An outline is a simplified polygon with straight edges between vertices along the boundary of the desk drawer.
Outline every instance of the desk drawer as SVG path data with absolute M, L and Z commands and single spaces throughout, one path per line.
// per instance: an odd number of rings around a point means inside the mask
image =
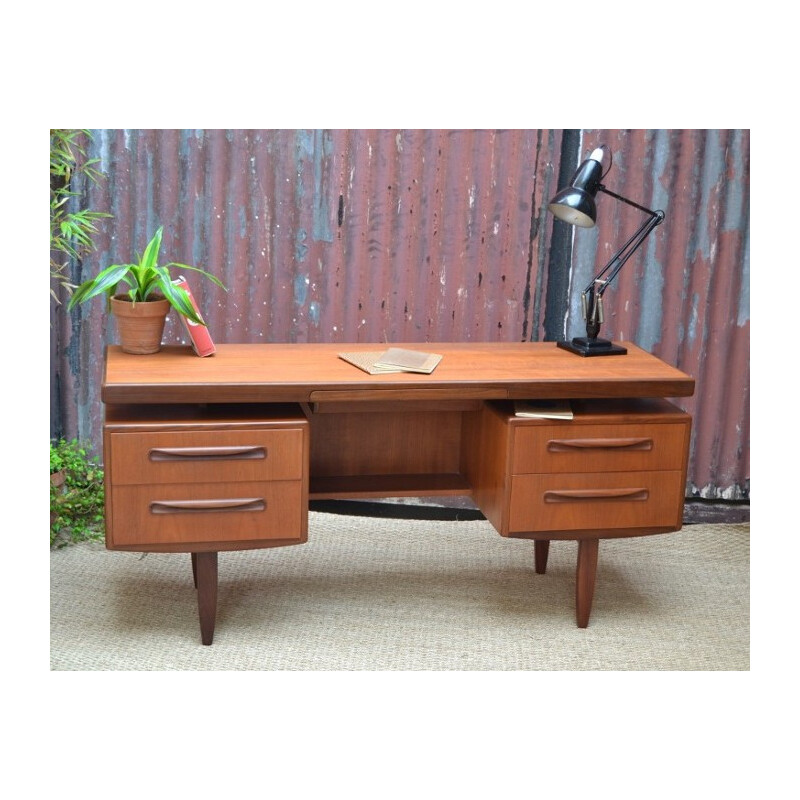
M 116 433 L 110 434 L 110 465 L 114 486 L 165 483 L 197 483 L 216 481 L 234 482 L 266 480 L 299 480 L 303 470 L 303 429 L 252 429 L 247 430 L 180 431 Z
M 671 526 L 680 528 L 683 503 L 682 471 L 676 471 L 518 475 L 512 477 L 511 488 L 509 527 L 511 532 L 532 532 L 615 529 Z
M 562 425 L 539 425 L 517 426 L 514 432 L 512 474 L 592 472 L 620 472 L 642 470 L 682 470 L 687 427 L 684 423 L 645 424 L 618 424 L 580 425 L 567 422 Z
M 140 546 L 168 544 L 250 541 L 272 539 L 302 539 L 305 535 L 302 481 L 291 481 L 188 484 L 133 485 L 113 487 L 111 530 L 113 546 Z

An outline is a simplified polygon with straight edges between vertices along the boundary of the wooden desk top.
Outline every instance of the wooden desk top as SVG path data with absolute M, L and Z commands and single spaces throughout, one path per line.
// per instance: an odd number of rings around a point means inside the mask
M 104 403 L 320 402 L 331 401 L 513 399 L 617 397 L 686 397 L 694 393 L 694 379 L 630 343 L 622 343 L 629 349 L 627 355 L 587 358 L 577 356 L 550 343 L 531 343 L 251 344 L 219 344 L 215 355 L 201 359 L 187 346 L 167 346 L 154 355 L 129 355 L 116 346 L 108 346 L 101 396 Z M 337 357 L 340 352 L 381 351 L 391 346 L 442 354 L 443 358 L 432 374 L 396 373 L 372 376 Z

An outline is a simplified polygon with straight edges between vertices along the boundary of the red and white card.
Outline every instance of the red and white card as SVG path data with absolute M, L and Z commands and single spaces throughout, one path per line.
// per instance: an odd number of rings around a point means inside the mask
M 189 336 L 193 350 L 199 356 L 204 357 L 214 354 L 216 350 L 214 343 L 207 326 L 198 324 L 192 321 L 182 314 L 179 314 L 183 322 Z M 203 316 L 200 312 L 197 304 L 185 277 L 181 276 L 173 281 L 175 285 L 181 287 L 186 291 L 193 306 L 198 316 L 203 320 Z

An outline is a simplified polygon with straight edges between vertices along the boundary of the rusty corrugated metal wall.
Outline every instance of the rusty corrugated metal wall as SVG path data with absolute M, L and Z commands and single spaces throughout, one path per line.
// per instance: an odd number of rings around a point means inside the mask
M 193 287 L 217 342 L 303 341 L 382 342 L 554 340 L 583 333 L 577 306 L 579 292 L 641 220 L 638 212 L 601 194 L 598 200 L 598 226 L 588 231 L 554 223 L 545 206 L 560 182 L 595 145 L 608 144 L 615 163 L 603 182 L 612 190 L 643 205 L 665 210 L 666 220 L 635 255 L 606 294 L 605 336 L 631 340 L 695 376 L 697 396 L 680 402 L 696 416 L 687 493 L 708 498 L 744 499 L 749 493 L 749 132 L 740 130 L 317 130 L 95 130 L 88 149 L 108 178 L 99 186 L 86 186 L 81 206 L 113 213 L 97 238 L 98 250 L 73 268 L 76 282 L 140 252 L 158 225 L 165 225 L 163 257 L 196 265 L 219 275 L 229 292 L 195 279 Z M 102 412 L 99 395 L 104 344 L 115 341 L 115 329 L 98 300 L 68 315 L 62 306 L 53 308 L 51 433 L 90 439 L 99 447 Z M 167 342 L 185 342 L 180 322 L 171 315 L 164 335 Z

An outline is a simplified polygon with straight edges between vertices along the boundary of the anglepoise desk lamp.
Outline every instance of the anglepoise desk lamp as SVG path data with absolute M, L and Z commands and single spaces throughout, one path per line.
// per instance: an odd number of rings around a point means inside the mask
M 650 234 L 665 218 L 664 212 L 650 210 L 609 190 L 600 182 L 605 175 L 602 164 L 604 152 L 608 148 L 604 145 L 593 151 L 579 167 L 572 178 L 569 186 L 559 191 L 551 201 L 547 209 L 557 218 L 577 227 L 590 228 L 596 224 L 596 210 L 595 197 L 598 192 L 602 192 L 638 209 L 646 214 L 647 218 L 633 235 L 597 274 L 581 295 L 583 315 L 586 323 L 586 337 L 576 337 L 569 342 L 560 340 L 557 345 L 581 356 L 622 355 L 627 352 L 626 348 L 598 336 L 603 319 L 603 294 L 627 261 Z

